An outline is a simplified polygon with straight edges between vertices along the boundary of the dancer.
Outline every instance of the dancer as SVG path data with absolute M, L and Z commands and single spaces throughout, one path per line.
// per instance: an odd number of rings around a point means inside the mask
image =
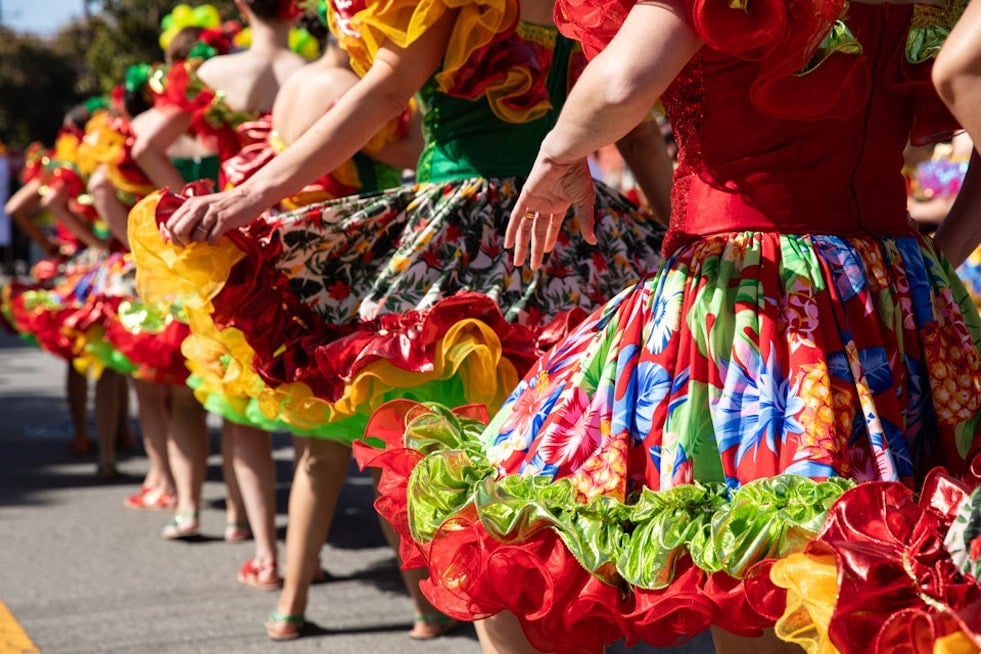
M 505 3 L 493 7 L 471 2 L 454 9 L 437 2 L 396 5 L 373 4 L 352 14 L 333 6 L 334 29 L 362 79 L 294 143 L 244 184 L 226 193 L 185 201 L 165 195 L 158 206 L 163 232 L 173 246 L 192 245 L 180 256 L 213 262 L 242 259 L 231 271 L 215 269 L 205 296 L 213 305 L 215 321 L 239 328 L 247 337 L 266 386 L 259 399 L 268 412 L 299 425 L 330 425 L 332 440 L 313 439 L 292 486 L 287 551 L 287 586 L 266 628 L 274 640 L 299 635 L 313 561 L 329 523 L 338 472 L 323 480 L 320 461 L 339 458 L 317 449 L 341 448 L 362 435 L 369 413 L 387 398 L 403 396 L 498 406 L 544 340 L 563 330 L 562 317 L 570 321 L 657 261 L 657 224 L 613 193 L 603 191 L 597 205 L 602 245 L 595 249 L 567 238 L 543 271 L 533 274 L 514 269 L 499 235 L 533 155 L 533 147 L 552 124 L 566 93 L 575 47 L 551 28 L 550 2 Z M 428 140 L 417 171 L 421 184 L 351 200 L 339 200 L 262 221 L 219 241 L 224 232 L 250 222 L 265 208 L 351 156 L 386 122 L 396 117 L 420 90 Z M 418 609 L 421 636 L 443 631 L 446 619 L 432 612 L 414 583 L 422 574 L 415 570 L 406 582 Z M 289 580 L 295 561 L 302 566 L 294 593 Z M 288 542 L 293 533 L 307 534 L 303 543 Z M 154 230 L 154 220 L 141 221 Z
M 295 1 L 265 2 L 258 0 L 239 0 L 237 6 L 253 31 L 250 47 L 241 53 L 220 55 L 203 62 L 193 60 L 169 71 L 165 90 L 158 99 L 146 131 L 136 137 L 133 155 L 156 185 L 180 188 L 184 182 L 163 154 L 178 136 L 188 132 L 214 143 L 220 160 L 226 161 L 244 145 L 235 128 L 270 111 L 281 83 L 307 62 L 289 49 L 289 31 L 300 11 Z M 234 479 L 230 479 L 230 497 L 236 488 L 241 496 L 255 547 L 254 556 L 242 565 L 237 576 L 242 583 L 264 590 L 278 589 L 282 582 L 278 571 L 275 520 L 275 473 L 269 432 L 251 425 L 237 422 L 223 426 L 223 457 L 233 462 Z M 178 486 L 178 505 L 173 523 L 165 530 L 165 537 L 188 537 L 199 533 L 199 506 L 208 446 L 206 435 L 174 433 L 177 455 L 172 451 L 171 460 Z M 228 520 L 225 535 L 232 541 L 246 537 L 244 520 Z
M 97 336 L 102 309 L 90 302 L 96 286 L 100 283 L 99 263 L 116 244 L 84 197 L 84 180 L 92 166 L 90 138 L 106 118 L 103 98 L 94 98 L 68 112 L 51 153 L 36 159 L 23 188 L 7 202 L 10 212 L 18 222 L 31 222 L 30 214 L 39 207 L 51 212 L 59 229 L 59 255 L 71 255 L 70 260 L 50 261 L 34 270 L 46 269 L 38 284 L 28 287 L 17 285 L 11 289 L 9 304 L 19 331 L 32 335 L 42 348 L 66 359 L 69 367 L 66 384 L 72 419 L 75 426 L 72 448 L 81 453 L 87 451 L 90 443 L 86 432 L 87 376 L 91 370 L 97 378 L 95 394 L 95 418 L 99 444 L 96 474 L 99 479 L 112 479 L 118 476 L 116 465 L 116 447 L 132 447 L 133 437 L 129 425 L 128 396 L 124 377 L 113 371 L 91 366 L 85 351 L 86 343 Z
M 384 467 L 387 493 L 380 504 L 431 571 L 427 595 L 449 615 L 493 616 L 481 629 L 487 651 L 595 651 L 620 638 L 667 645 L 712 627 L 718 652 L 790 649 L 767 632 L 779 618 L 779 637 L 797 641 L 798 606 L 783 600 L 788 580 L 805 586 L 820 579 L 769 569 L 816 536 L 834 500 L 857 482 L 855 492 L 876 495 L 886 483 L 918 491 L 934 465 L 974 485 L 981 384 L 981 322 L 946 258 L 909 225 L 901 167 L 903 146 L 949 135 L 957 128 L 923 79 L 929 75 L 929 34 L 943 33 L 955 15 L 922 7 L 849 5 L 833 0 L 777 0 L 763 4 L 597 2 L 559 2 L 560 27 L 595 56 L 574 89 L 554 130 L 545 138 L 507 229 L 516 260 L 540 271 L 571 206 L 589 207 L 594 191 L 585 171 L 585 156 L 627 131 L 661 97 L 681 148 L 663 267 L 610 301 L 536 364 L 487 427 L 438 407 L 389 405 L 375 414 L 367 434 L 387 440 L 384 454 L 362 449 L 361 461 Z M 877 592 L 875 576 L 862 579 L 848 571 L 840 597 L 852 640 L 830 637 L 841 652 L 914 650 L 920 623 L 893 618 L 885 600 L 868 612 L 861 599 Z M 919 558 L 915 574 L 898 567 L 893 602 L 929 619 L 935 637 L 977 638 L 977 624 L 955 616 L 978 596 L 968 580 L 950 576 L 962 592 L 919 580 L 930 560 Z M 847 499 L 835 505 L 822 532 L 847 563 L 849 538 L 867 543 L 863 500 L 846 516 Z M 980 238 L 962 219 L 981 208 L 971 195 L 953 223 L 969 252 Z M 904 530 L 897 540 L 936 556 L 936 540 L 921 542 Z M 810 625 L 822 652 L 827 633 Z M 596 239 L 585 223 L 582 237 Z
M 40 190 L 44 184 L 43 178 L 44 160 L 47 155 L 46 149 L 39 143 L 35 143 L 27 151 L 21 176 L 22 186 L 6 201 L 5 210 L 24 234 L 41 248 L 53 269 L 59 261 L 78 249 L 80 245 L 72 233 L 59 222 L 55 222 L 55 232 L 51 236 L 38 226 L 36 218 L 41 206 Z M 65 390 L 73 430 L 69 445 L 70 451 L 74 454 L 81 455 L 90 453 L 93 447 L 88 431 L 88 381 L 69 361 L 66 367 Z M 6 306 L 8 299 L 5 293 L 4 304 L 5 311 L 10 308 Z

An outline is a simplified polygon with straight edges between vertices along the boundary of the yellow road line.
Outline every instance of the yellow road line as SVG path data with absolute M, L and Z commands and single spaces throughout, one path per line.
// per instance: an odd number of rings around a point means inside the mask
M 39 650 L 26 633 L 5 604 L 0 600 L 0 654 L 38 654 Z

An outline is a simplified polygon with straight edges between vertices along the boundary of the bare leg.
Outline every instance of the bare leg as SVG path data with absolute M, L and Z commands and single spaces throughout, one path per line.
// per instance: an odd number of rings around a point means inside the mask
M 802 651 L 800 646 L 779 640 L 774 634 L 772 630 L 765 631 L 763 636 L 756 638 L 747 638 L 734 635 L 713 626 L 711 630 L 716 653 L 721 654 L 798 654 Z
M 108 479 L 116 476 L 116 446 L 121 394 L 120 388 L 125 388 L 125 376 L 106 368 L 102 373 L 96 384 L 95 397 L 95 420 L 98 433 L 99 449 L 97 475 L 101 478 Z
M 541 654 L 540 651 L 531 646 L 524 634 L 516 617 L 508 612 L 503 612 L 483 620 L 479 620 L 474 623 L 480 644 L 482 654 Z
M 220 436 L 220 444 L 222 460 L 222 473 L 226 488 L 226 521 L 224 537 L 227 542 L 237 542 L 248 539 L 251 535 L 245 507 L 240 488 L 239 481 L 235 471 L 235 441 L 233 433 L 233 423 L 225 419 L 222 424 Z
M 402 569 L 399 560 L 402 579 L 413 602 L 415 612 L 413 629 L 408 633 L 411 637 L 423 639 L 435 637 L 457 626 L 456 622 L 443 615 L 432 605 L 419 588 L 419 583 L 428 577 L 428 571 L 424 568 Z M 393 549 L 398 557 L 400 541 L 399 536 L 384 518 L 379 521 L 386 540 Z
M 199 529 L 199 512 L 209 446 L 208 430 L 206 422 L 206 412 L 194 397 L 190 388 L 175 385 L 172 390 L 172 410 L 173 430 L 167 447 L 178 496 L 175 520 L 163 531 L 164 538 L 176 538 L 196 534 Z
M 295 472 L 289 500 L 289 521 L 286 537 L 284 586 L 277 603 L 276 615 L 267 622 L 267 632 L 271 638 L 278 639 L 296 630 L 296 625 L 286 620 L 283 616 L 302 616 L 306 610 L 309 588 L 320 551 L 326 539 L 351 456 L 350 448 L 335 441 L 311 438 Z
M 278 588 L 280 583 L 277 568 L 277 550 L 275 520 L 275 467 L 271 451 L 271 438 L 269 433 L 256 428 L 231 423 L 229 430 L 234 443 L 233 450 L 234 471 L 239 483 L 242 498 L 254 538 L 255 552 L 248 571 L 244 567 L 240 574 L 240 581 L 264 589 Z
M 92 445 L 88 432 L 87 424 L 88 398 L 88 379 L 76 370 L 71 362 L 68 362 L 66 372 L 66 394 L 73 430 L 72 439 L 70 443 L 70 448 L 73 453 L 80 454 L 86 454 L 91 451 Z
M 170 493 L 175 493 L 175 483 L 170 467 L 167 444 L 172 422 L 169 406 L 170 385 L 135 379 L 133 384 L 138 400 L 138 415 L 143 441 L 149 464 L 147 473 L 144 479 L 143 486 L 150 489 L 158 489 Z
M 119 449 L 131 451 L 136 448 L 135 437 L 130 422 L 130 405 L 129 388 L 128 384 L 129 378 L 125 375 L 119 375 L 123 378 L 120 387 L 120 391 L 116 446 Z

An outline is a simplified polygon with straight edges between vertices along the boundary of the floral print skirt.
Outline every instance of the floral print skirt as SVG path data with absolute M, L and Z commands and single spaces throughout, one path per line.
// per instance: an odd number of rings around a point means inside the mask
M 619 195 L 600 185 L 596 193 L 596 247 L 581 238 L 576 217 L 570 216 L 555 249 L 539 271 L 515 267 L 503 244 L 505 228 L 520 189 L 518 180 L 477 178 L 438 184 L 408 185 L 380 193 L 329 200 L 288 213 L 268 215 L 215 245 L 195 244 L 180 251 L 158 240 L 156 220 L 183 202 L 177 195 L 156 195 L 132 214 L 130 239 L 139 270 L 138 285 L 144 296 L 184 304 L 191 312 L 206 311 L 215 328 L 192 328 L 194 351 L 185 350 L 192 368 L 216 371 L 208 378 L 219 383 L 224 377 L 221 360 L 234 365 L 236 386 L 224 390 L 253 398 L 265 417 L 279 419 L 296 431 L 348 441 L 361 437 L 369 414 L 385 401 L 402 396 L 454 404 L 474 401 L 495 410 L 544 348 L 585 315 L 659 263 L 663 227 Z M 210 362 L 199 359 L 213 345 Z
M 593 651 L 621 637 L 667 645 L 716 625 L 736 634 L 755 635 L 783 615 L 786 597 L 769 578 L 769 567 L 813 540 L 838 497 L 862 481 L 918 489 L 934 466 L 972 484 L 981 415 L 981 321 L 962 285 L 928 239 L 915 234 L 880 239 L 746 232 L 712 235 L 680 249 L 641 282 L 617 295 L 550 350 L 527 374 L 487 426 L 469 410 L 391 403 L 378 410 L 367 432 L 384 443 L 382 450 L 358 445 L 359 461 L 383 468 L 383 511 L 408 542 L 402 557 L 431 569 L 426 591 L 439 609 L 458 617 L 513 611 L 536 647 L 545 651 Z

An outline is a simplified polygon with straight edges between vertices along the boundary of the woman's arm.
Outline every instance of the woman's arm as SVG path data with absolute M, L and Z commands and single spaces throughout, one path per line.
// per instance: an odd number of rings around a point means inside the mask
M 379 149 L 367 153 L 373 158 L 383 163 L 403 169 L 415 169 L 425 144 L 422 129 L 422 115 L 420 111 L 414 109 L 411 114 L 404 138 L 388 143 Z
M 361 149 L 387 122 L 404 110 L 410 98 L 434 72 L 443 57 L 457 12 L 448 12 L 418 40 L 405 49 L 388 44 L 380 49 L 370 69 L 356 85 L 339 99 L 337 103 L 283 152 L 243 184 L 226 192 L 188 199 L 162 227 L 162 235 L 179 245 L 206 240 L 213 243 L 226 231 L 249 223 L 268 207 L 298 191 L 328 171 L 335 169 Z
M 168 157 L 167 150 L 179 137 L 187 132 L 191 124 L 191 116 L 175 107 L 161 108 L 154 107 L 141 114 L 138 123 L 134 123 L 135 138 L 132 150 L 132 157 L 157 188 L 168 187 L 179 191 L 186 182 Z
M 955 267 L 960 265 L 981 242 L 981 168 L 981 156 L 975 151 L 972 155 L 969 167 L 955 201 L 949 212 L 936 232 L 934 238 L 936 244 Z M 973 4 L 978 5 L 977 0 Z
M 40 246 L 49 257 L 59 253 L 59 244 L 54 241 L 34 222 L 33 217 L 35 213 L 41 206 L 41 197 L 39 193 L 41 182 L 37 179 L 33 179 L 22 186 L 9 198 L 4 208 L 7 214 L 11 216 L 18 228 L 29 238 Z
M 932 70 L 933 80 L 939 94 L 950 110 L 974 141 L 975 147 L 981 151 L 981 0 L 972 0 L 948 37 L 937 57 Z
M 661 224 L 667 225 L 670 217 L 670 193 L 673 176 L 673 163 L 667 151 L 667 145 L 656 120 L 645 120 L 623 137 L 616 142 L 617 148 L 636 180 L 637 184 Z
M 101 218 L 108 226 L 114 237 L 122 243 L 125 248 L 130 249 L 127 234 L 128 211 L 118 198 L 116 193 L 116 189 L 107 172 L 106 166 L 102 163 L 90 176 L 87 183 L 87 189 L 93 200 L 93 205 Z
M 69 198 L 62 190 L 56 187 L 49 187 L 50 191 L 42 198 L 42 206 L 53 214 L 56 219 L 61 221 L 81 242 L 90 247 L 107 250 L 110 242 L 97 237 L 89 223 L 79 218 L 68 206 Z
M 540 268 L 544 254 L 552 249 L 569 206 L 576 205 L 584 238 L 595 244 L 593 229 L 594 191 L 586 164 L 586 156 L 594 150 L 619 140 L 640 123 L 674 78 L 701 46 L 701 41 L 675 8 L 652 2 L 635 4 L 612 42 L 587 67 L 571 91 L 555 128 L 547 135 L 513 212 L 507 229 L 505 243 L 515 248 L 515 264 L 523 265 L 531 245 L 531 269 Z

